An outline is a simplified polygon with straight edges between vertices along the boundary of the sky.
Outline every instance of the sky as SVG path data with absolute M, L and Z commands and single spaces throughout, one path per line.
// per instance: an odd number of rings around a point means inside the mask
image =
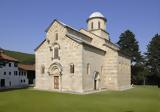
M 160 0 L 0 0 L 0 47 L 5 49 L 23 52 L 30 53 L 34 53 L 34 49 L 44 40 L 45 36 L 45 30 L 54 19 L 58 19 L 64 23 L 77 29 L 87 28 L 87 25 L 86 21 L 91 13 L 98 11 L 102 13 L 107 19 L 107 31 L 110 35 L 111 41 L 115 43 L 119 40 L 119 37 L 121 33 L 128 29 L 134 33 L 136 38 L 139 43 L 140 49 L 142 53 L 146 52 L 146 45 L 150 42 L 152 38 L 155 34 L 160 33 Z

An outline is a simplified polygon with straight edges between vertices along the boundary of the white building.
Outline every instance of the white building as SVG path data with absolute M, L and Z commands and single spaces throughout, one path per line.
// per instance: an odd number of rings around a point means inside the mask
M 23 70 L 18 68 L 18 60 L 4 54 L 2 50 L 0 50 L 0 89 L 11 88 L 23 87 L 28 85 L 28 81 L 26 72 Z

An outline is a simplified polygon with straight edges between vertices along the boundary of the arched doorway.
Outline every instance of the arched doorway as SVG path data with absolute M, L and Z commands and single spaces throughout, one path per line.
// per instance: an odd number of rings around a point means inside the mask
M 94 90 L 98 90 L 100 88 L 100 84 L 99 86 L 100 82 L 100 79 L 99 72 L 95 72 L 94 75 Z
M 51 77 L 52 77 L 53 81 L 52 86 L 53 84 L 53 88 L 58 90 L 61 89 L 61 80 L 62 72 L 62 68 L 61 64 L 57 63 L 54 63 L 49 67 L 49 71 L 48 72 Z

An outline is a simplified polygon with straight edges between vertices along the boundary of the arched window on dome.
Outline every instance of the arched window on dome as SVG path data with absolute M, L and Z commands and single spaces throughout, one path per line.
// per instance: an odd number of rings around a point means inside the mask
M 91 22 L 91 30 L 93 30 L 93 22 Z

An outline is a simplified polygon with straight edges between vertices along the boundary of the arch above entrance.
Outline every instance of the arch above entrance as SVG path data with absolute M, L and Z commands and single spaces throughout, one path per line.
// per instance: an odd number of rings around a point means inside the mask
M 94 72 L 94 80 L 100 80 L 99 72 Z
M 62 67 L 60 63 L 55 63 L 51 64 L 48 70 L 49 75 L 60 76 L 62 75 Z

